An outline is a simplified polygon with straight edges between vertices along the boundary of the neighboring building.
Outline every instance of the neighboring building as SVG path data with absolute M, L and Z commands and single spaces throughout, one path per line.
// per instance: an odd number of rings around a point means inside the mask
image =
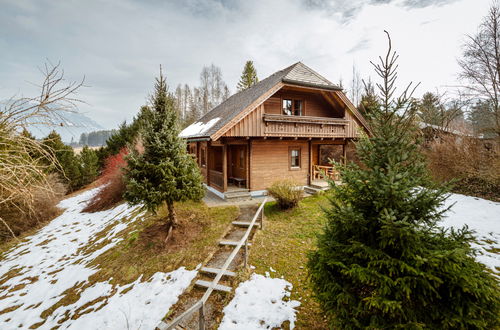
M 251 87 L 232 96 L 181 132 L 181 136 L 187 139 L 189 151 L 196 157 L 208 188 L 224 198 L 233 196 L 260 195 L 276 180 L 284 178 L 294 178 L 301 186 L 317 185 L 321 180 L 321 172 L 325 171 L 334 177 L 335 171 L 330 163 L 330 158 L 340 162 L 345 156 L 348 160 L 352 151 L 350 142 L 369 130 L 366 121 L 344 94 L 341 89 L 300 62 L 275 73 Z

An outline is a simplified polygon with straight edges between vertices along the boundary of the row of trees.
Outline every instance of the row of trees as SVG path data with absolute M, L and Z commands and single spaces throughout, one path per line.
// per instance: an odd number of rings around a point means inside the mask
M 112 129 L 114 130 L 103 130 L 95 131 L 87 133 L 82 133 L 80 136 L 78 144 L 80 146 L 101 146 L 105 145 L 106 141 L 114 134 L 116 133 L 116 130 Z
M 182 127 L 187 126 L 227 99 L 231 95 L 227 84 L 224 82 L 222 72 L 220 68 L 212 64 L 203 68 L 200 74 L 200 84 L 196 87 L 192 87 L 187 84 L 179 84 L 176 88 L 173 94 L 174 100 L 174 107 L 176 110 Z M 249 87 L 258 82 L 257 73 L 252 61 L 246 61 L 240 80 L 237 85 L 237 90 L 241 91 Z

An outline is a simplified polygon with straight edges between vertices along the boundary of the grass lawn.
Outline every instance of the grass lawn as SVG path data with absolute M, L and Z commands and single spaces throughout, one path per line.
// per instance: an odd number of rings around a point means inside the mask
M 218 242 L 223 234 L 230 224 L 238 215 L 238 207 L 219 207 L 209 208 L 202 202 L 185 202 L 174 204 L 180 227 L 175 229 L 167 245 L 163 242 L 166 236 L 163 220 L 166 216 L 166 207 L 160 209 L 156 216 L 150 215 L 144 216 L 142 221 L 137 221 L 119 235 L 125 238 L 120 244 L 96 258 L 93 264 L 100 268 L 99 272 L 95 274 L 96 280 L 103 280 L 113 277 L 114 281 L 125 284 L 134 281 L 142 274 L 144 278 L 148 278 L 156 272 L 169 272 L 177 269 L 182 266 L 188 269 L 193 269 L 218 248 Z
M 264 223 L 264 230 L 256 232 L 250 254 L 250 264 L 256 267 L 255 271 L 260 274 L 270 271 L 272 277 L 283 277 L 293 285 L 291 299 L 300 301 L 301 305 L 298 309 L 296 328 L 301 329 L 328 329 L 327 324 L 318 305 L 312 296 L 312 292 L 307 282 L 307 252 L 315 248 L 316 235 L 323 227 L 325 220 L 321 206 L 327 206 L 328 202 L 325 196 L 310 196 L 302 200 L 297 208 L 287 211 L 280 211 L 276 206 L 275 202 L 268 203 L 265 208 L 266 219 Z M 271 273 L 270 266 L 274 269 L 276 273 Z

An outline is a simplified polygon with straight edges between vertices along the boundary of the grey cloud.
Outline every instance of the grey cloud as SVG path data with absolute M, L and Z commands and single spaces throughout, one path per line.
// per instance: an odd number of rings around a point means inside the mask
M 409 9 L 420 8 L 424 8 L 430 6 L 437 6 L 449 4 L 460 0 L 404 0 L 402 3 L 397 0 L 302 0 L 304 7 L 313 10 L 321 10 L 328 14 L 339 14 L 344 21 L 348 21 L 356 16 L 361 11 L 364 6 L 371 5 L 380 5 L 392 3 L 399 3 L 404 7 Z
M 364 38 L 360 40 L 359 40 L 355 45 L 346 52 L 349 54 L 354 53 L 357 51 L 369 48 L 370 42 L 370 40 L 365 38 Z

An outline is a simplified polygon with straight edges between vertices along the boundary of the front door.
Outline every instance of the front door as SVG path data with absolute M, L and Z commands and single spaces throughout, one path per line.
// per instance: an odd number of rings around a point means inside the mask
M 229 148 L 229 158 L 230 162 L 229 167 L 229 182 L 241 187 L 246 187 L 247 185 L 246 179 L 247 169 L 247 146 L 243 145 L 231 145 Z

